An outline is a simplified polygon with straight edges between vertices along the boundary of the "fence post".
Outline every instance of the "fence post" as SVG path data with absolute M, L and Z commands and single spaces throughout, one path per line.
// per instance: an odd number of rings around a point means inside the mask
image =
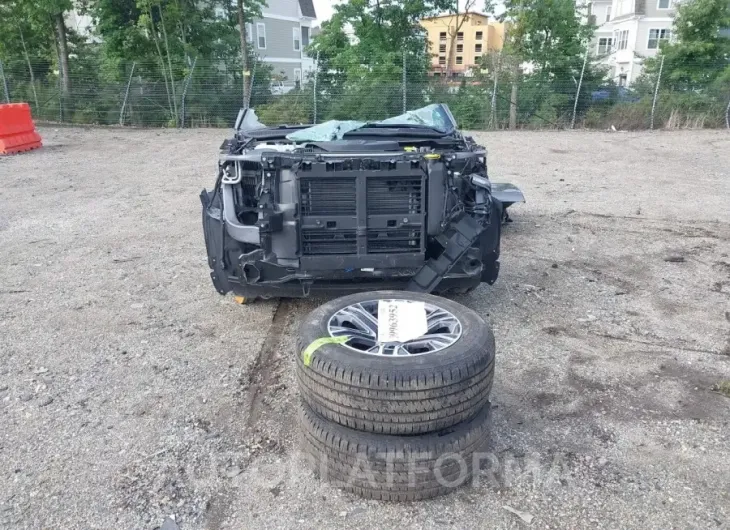
M 7 80 L 4 73 L 3 64 L 1 60 L 0 62 L 0 77 L 2 77 L 3 84 L 6 103 L 10 103 L 9 91 L 7 83 Z
M 126 88 L 124 97 L 120 112 L 119 125 L 122 126 L 124 125 L 124 117 L 126 105 L 128 98 L 131 86 L 131 84 L 134 72 L 136 66 L 136 62 L 133 63 L 130 74 Z
M 579 80 L 578 84 L 575 98 L 573 111 L 571 125 L 571 129 L 574 129 L 575 125 L 577 110 L 578 102 L 583 79 L 587 61 L 588 57 L 588 47 L 586 47 L 586 50 Z
M 256 66 L 258 61 L 254 61 L 253 67 L 251 69 L 250 81 L 248 93 L 248 99 L 245 103 L 245 108 L 249 108 L 253 92 L 255 78 Z M 244 81 L 245 84 L 245 78 Z
M 651 113 L 651 120 L 650 129 L 654 131 L 655 115 L 655 111 L 658 94 L 663 68 L 665 56 L 662 55 L 658 77 L 656 83 L 653 99 Z
M 509 126 L 510 130 L 515 130 L 517 128 L 518 116 L 518 100 L 519 86 L 518 84 L 521 72 L 521 68 L 519 63 L 515 57 L 513 68 L 513 76 L 510 97 Z
M 315 69 L 313 81 L 313 124 L 317 124 L 317 82 L 319 66 L 319 49 L 316 54 L 315 65 Z
M 33 93 L 34 97 L 35 107 L 37 110 L 37 112 L 40 112 L 40 107 L 34 79 L 31 79 L 31 86 Z
M 404 48 L 402 56 L 402 110 L 405 115 L 407 108 L 407 83 L 406 79 L 407 75 L 406 62 L 406 51 Z
M 729 129 L 730 129 L 730 101 L 729 99 L 728 104 L 726 110 L 725 119 L 726 117 L 726 128 Z
M 63 92 L 61 86 L 61 77 L 59 74 L 57 85 L 59 97 L 59 123 L 63 123 Z
M 181 128 L 185 128 L 185 105 L 186 97 L 190 81 L 192 77 L 196 65 L 197 59 L 197 55 L 193 61 L 190 72 L 186 79 L 181 97 Z
M 40 112 L 40 110 L 37 93 L 35 85 L 35 80 L 32 65 L 30 61 L 24 37 L 21 26 L 19 29 L 19 35 L 21 39 L 21 43 L 23 48 L 24 54 L 28 67 L 31 86 L 33 92 L 36 112 Z
M 493 89 L 490 108 L 491 109 L 490 122 L 490 128 L 497 128 L 497 122 L 496 107 L 498 86 L 498 82 L 499 72 L 501 67 L 502 51 L 500 50 L 497 56 L 496 66 L 494 69 L 494 78 Z

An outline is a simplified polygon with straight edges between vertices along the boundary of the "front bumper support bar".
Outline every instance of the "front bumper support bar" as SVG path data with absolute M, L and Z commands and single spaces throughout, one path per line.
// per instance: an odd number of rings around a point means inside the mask
M 416 273 L 408 284 L 406 290 L 414 292 L 431 293 L 455 265 L 465 257 L 467 253 L 479 240 L 481 235 L 488 226 L 483 225 L 480 218 L 475 218 L 469 215 L 463 214 L 456 222 L 452 222 L 442 234 L 435 238 L 444 249 L 439 256 L 428 260 Z

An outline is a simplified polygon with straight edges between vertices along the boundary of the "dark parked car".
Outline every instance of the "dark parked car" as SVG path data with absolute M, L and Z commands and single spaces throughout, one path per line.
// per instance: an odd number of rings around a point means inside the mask
M 622 102 L 631 103 L 639 101 L 641 98 L 628 88 L 621 86 L 618 87 L 614 86 L 607 86 L 591 92 L 591 98 L 593 102 Z
M 333 121 L 313 126 L 261 125 L 252 109 L 242 110 L 237 118 L 233 137 L 222 144 L 215 189 L 201 192 L 204 233 L 212 281 L 218 292 L 250 297 L 263 296 L 303 297 L 315 291 L 348 292 L 378 289 L 406 289 L 423 292 L 469 291 L 481 282 L 494 283 L 499 273 L 500 234 L 507 207 L 524 199 L 514 186 L 492 184 L 487 176 L 486 149 L 458 131 L 448 106 L 436 104 L 379 122 Z

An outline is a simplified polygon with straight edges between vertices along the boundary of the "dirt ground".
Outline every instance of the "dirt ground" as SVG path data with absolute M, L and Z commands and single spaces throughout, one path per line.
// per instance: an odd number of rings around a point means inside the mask
M 403 505 L 366 501 L 321 484 L 299 460 L 293 351 L 297 325 L 317 300 L 270 302 L 241 306 L 215 292 L 209 279 L 200 223 L 199 190 L 213 183 L 217 150 L 227 130 L 153 131 L 44 128 L 44 149 L 0 160 L 0 528 L 157 528 L 170 516 L 182 529 L 263 528 L 730 528 L 730 399 L 711 389 L 730 376 L 730 135 L 725 131 L 694 131 L 651 134 L 568 132 L 478 134 L 490 149 L 491 179 L 511 181 L 523 188 L 529 203 L 513 208 L 514 221 L 503 233 L 501 279 L 457 300 L 477 311 L 494 326 L 498 346 L 489 461 L 475 484 L 433 501 Z M 522 519 L 504 507 L 526 512 Z

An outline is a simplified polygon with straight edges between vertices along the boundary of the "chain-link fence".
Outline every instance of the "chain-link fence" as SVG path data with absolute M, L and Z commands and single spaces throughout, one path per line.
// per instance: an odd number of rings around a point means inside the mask
M 580 75 L 566 74 L 565 79 L 532 75 L 524 63 L 516 68 L 498 55 L 484 58 L 484 64 L 457 75 L 435 76 L 415 68 L 409 71 L 409 60 L 404 56 L 402 65 L 352 64 L 345 76 L 341 69 L 314 69 L 301 80 L 292 81 L 276 73 L 277 66 L 255 61 L 247 75 L 242 77 L 240 67 L 218 62 L 187 60 L 184 64 L 166 65 L 156 62 L 135 62 L 111 65 L 88 65 L 72 69 L 67 88 L 52 64 L 35 63 L 19 58 L 0 62 L 0 102 L 28 101 L 36 121 L 76 124 L 120 125 L 144 127 L 229 127 L 244 102 L 243 79 L 248 87 L 248 102 L 264 123 L 316 123 L 331 119 L 378 120 L 435 102 L 448 103 L 461 128 L 478 130 L 516 128 L 612 128 L 621 129 L 730 127 L 730 85 L 698 90 L 680 90 L 664 85 L 661 68 L 638 78 L 628 87 L 619 86 L 606 78 L 606 71 L 596 67 L 595 59 L 586 57 Z

